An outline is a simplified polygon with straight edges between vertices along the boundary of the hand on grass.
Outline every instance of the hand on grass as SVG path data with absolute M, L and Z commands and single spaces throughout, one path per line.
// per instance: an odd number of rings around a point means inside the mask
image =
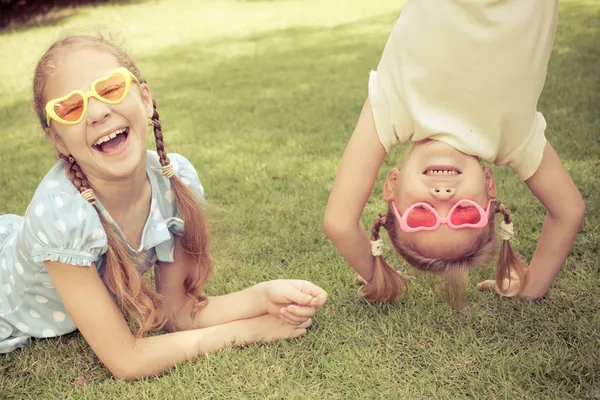
M 324 290 L 308 281 L 300 280 L 275 280 L 266 282 L 260 284 L 265 297 L 266 307 L 267 313 L 276 316 L 289 324 L 296 326 L 301 326 L 311 319 L 309 318 L 316 314 L 316 310 L 324 305 L 327 299 L 327 294 Z

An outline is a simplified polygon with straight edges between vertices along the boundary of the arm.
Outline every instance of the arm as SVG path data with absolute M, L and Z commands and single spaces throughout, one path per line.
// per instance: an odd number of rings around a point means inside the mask
M 299 336 L 305 333 L 310 321 L 299 326 L 292 326 L 274 317 L 269 316 L 237 321 L 209 328 L 185 331 L 137 339 L 131 332 L 123 316 L 114 302 L 97 272 L 95 266 L 81 267 L 55 262 L 45 262 L 54 285 L 68 313 L 94 352 L 116 378 L 131 379 L 155 375 L 181 362 L 195 358 L 198 354 L 214 352 L 219 349 L 233 345 L 240 345 L 257 341 L 268 341 L 278 338 L 290 338 Z
M 168 319 L 166 330 L 173 331 L 209 327 L 239 320 L 263 315 L 267 312 L 266 307 L 266 301 L 262 295 L 260 288 L 256 285 L 241 291 L 221 296 L 209 297 L 208 302 L 196 315 L 193 320 L 191 316 L 194 301 L 185 295 L 184 282 L 187 276 L 190 263 L 188 255 L 182 248 L 179 237 L 175 236 L 174 263 L 160 263 L 156 270 L 156 287 L 158 292 L 164 296 L 163 302 Z
M 539 241 L 527 272 L 525 284 L 519 293 L 519 297 L 531 299 L 537 299 L 544 295 L 560 270 L 572 247 L 584 217 L 585 204 L 577 188 L 565 169 L 557 154 L 551 145 L 547 143 L 540 166 L 533 176 L 526 181 L 529 188 L 545 207 L 547 211 Z
M 378 137 L 368 97 L 364 104 L 356 127 L 343 155 L 327 206 L 324 221 L 325 231 L 347 262 L 368 282 L 372 279 L 375 258 L 371 255 L 369 239 L 360 223 L 360 218 L 373 187 L 379 170 L 386 154 L 385 150 Z
M 180 238 L 176 235 L 175 240 L 174 263 L 160 263 L 156 271 L 156 281 L 157 291 L 164 296 L 164 305 L 168 320 L 165 328 L 170 331 L 184 330 L 209 327 L 239 320 L 256 317 L 268 313 L 279 316 L 291 324 L 299 325 L 316 314 L 316 309 L 323 306 L 327 298 L 327 293 L 320 288 L 310 282 L 297 280 L 283 280 L 263 282 L 241 291 L 214 297 L 209 297 L 209 302 L 192 317 L 193 300 L 185 295 L 184 282 L 189 273 L 190 258 L 180 245 Z

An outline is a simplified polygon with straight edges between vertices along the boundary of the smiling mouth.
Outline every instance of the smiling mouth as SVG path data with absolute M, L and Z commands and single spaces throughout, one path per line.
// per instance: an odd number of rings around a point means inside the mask
M 129 134 L 129 127 L 116 130 L 98 139 L 92 146 L 96 150 L 100 152 L 108 155 L 119 151 L 120 147 L 126 142 Z
M 423 175 L 435 177 L 444 177 L 457 176 L 463 173 L 458 169 L 453 167 L 441 166 L 432 166 L 425 169 L 422 173 Z

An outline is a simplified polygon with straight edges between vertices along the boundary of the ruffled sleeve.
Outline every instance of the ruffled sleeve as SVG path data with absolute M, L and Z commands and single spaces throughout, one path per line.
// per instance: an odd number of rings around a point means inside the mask
M 35 198 L 28 208 L 24 217 L 23 232 L 24 241 L 35 262 L 56 261 L 68 264 L 83 266 L 88 266 L 97 261 L 99 257 L 107 251 L 107 238 L 95 208 L 80 196 L 66 193 L 54 193 Z

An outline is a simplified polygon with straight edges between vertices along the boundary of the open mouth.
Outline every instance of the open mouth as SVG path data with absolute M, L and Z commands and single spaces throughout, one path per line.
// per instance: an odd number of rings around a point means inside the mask
M 96 150 L 104 154 L 108 155 L 112 155 L 120 152 L 125 144 L 127 140 L 129 133 L 129 127 L 118 129 L 98 139 L 92 146 Z
M 463 173 L 458 169 L 453 167 L 445 166 L 430 166 L 423 171 L 423 175 L 435 177 L 447 177 L 460 175 Z

